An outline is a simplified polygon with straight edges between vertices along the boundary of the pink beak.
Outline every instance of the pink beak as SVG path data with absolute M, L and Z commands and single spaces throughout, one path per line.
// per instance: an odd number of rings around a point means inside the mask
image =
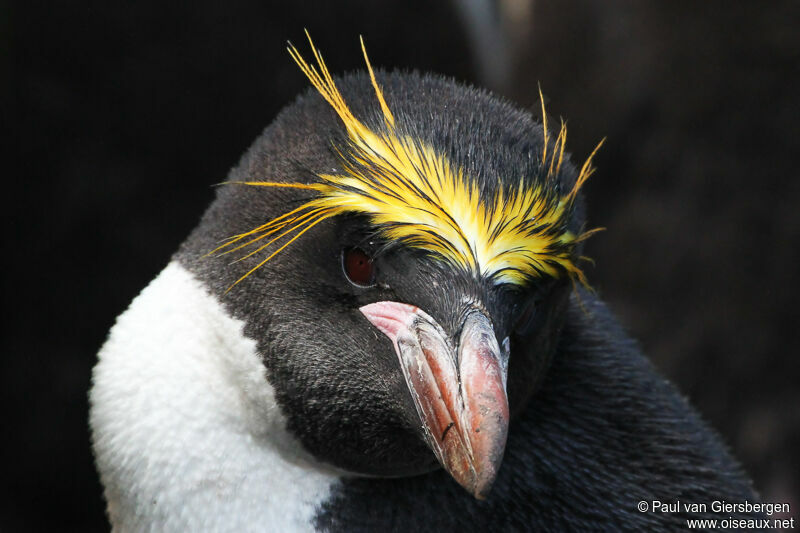
M 506 383 L 508 353 L 500 349 L 490 320 L 479 310 L 470 311 L 463 322 L 456 349 L 435 320 L 419 308 L 403 303 L 385 301 L 367 305 L 359 309 L 369 321 L 392 341 L 422 424 L 427 443 L 441 464 L 455 480 L 478 499 L 483 499 L 488 493 L 499 469 L 506 443 L 509 417 Z

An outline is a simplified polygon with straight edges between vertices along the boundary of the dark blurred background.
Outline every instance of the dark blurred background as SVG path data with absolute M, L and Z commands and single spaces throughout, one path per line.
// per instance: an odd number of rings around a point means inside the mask
M 799 504 L 800 409 L 798 320 L 800 227 L 799 129 L 800 11 L 796 2 L 572 1 L 424 2 L 216 2 L 201 0 L 182 5 L 165 2 L 20 2 L 12 6 L 0 2 L 0 115 L 13 158 L 3 175 L 3 327 L 0 384 L 3 465 L 0 486 L 0 531 L 106 531 L 101 488 L 93 467 L 87 424 L 87 393 L 94 357 L 115 318 L 167 261 L 213 197 L 213 188 L 275 114 L 309 84 L 284 51 L 287 38 L 304 47 L 302 28 L 308 27 L 334 72 L 363 68 L 357 35 L 364 34 L 374 65 L 435 71 L 496 90 L 539 116 L 537 82 L 546 94 L 549 114 L 569 119 L 569 148 L 581 162 L 603 136 L 609 139 L 595 160 L 599 169 L 586 187 L 591 224 L 608 228 L 587 244 L 597 266 L 588 270 L 591 281 L 658 366 L 684 392 L 723 437 L 751 475 L 764 500 Z

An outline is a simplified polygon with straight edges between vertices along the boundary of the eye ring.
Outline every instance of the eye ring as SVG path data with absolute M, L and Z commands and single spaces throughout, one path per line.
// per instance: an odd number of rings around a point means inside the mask
M 363 249 L 356 247 L 342 249 L 341 260 L 342 258 L 342 269 L 345 276 L 350 283 L 361 288 L 369 288 L 375 286 L 375 267 L 373 259 Z

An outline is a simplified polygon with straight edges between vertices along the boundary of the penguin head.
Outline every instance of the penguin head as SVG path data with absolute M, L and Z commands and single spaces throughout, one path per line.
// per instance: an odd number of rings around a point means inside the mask
M 500 466 L 510 419 L 529 402 L 549 366 L 564 317 L 571 286 L 585 281 L 578 265 L 582 240 L 586 237 L 579 188 L 591 172 L 591 159 L 577 172 L 564 155 L 565 127 L 555 137 L 529 115 L 485 92 L 440 77 L 410 73 L 374 73 L 367 60 L 368 72 L 333 79 L 312 43 L 317 66 L 310 66 L 293 47 L 289 49 L 314 86 L 278 116 L 240 161 L 178 256 L 245 326 L 245 333 L 255 340 L 289 430 L 315 458 L 351 473 L 374 476 L 409 476 L 443 467 L 476 498 L 487 494 Z

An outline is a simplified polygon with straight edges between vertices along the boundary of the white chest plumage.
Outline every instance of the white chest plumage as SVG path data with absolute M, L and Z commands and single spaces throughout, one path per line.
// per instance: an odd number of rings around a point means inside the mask
M 300 448 L 285 429 L 285 423 L 253 341 L 243 335 L 243 323 L 231 317 L 189 272 L 174 261 L 134 300 L 128 310 L 119 317 L 94 369 L 90 416 L 95 454 L 105 491 L 110 519 L 116 531 L 311 531 L 316 507 L 327 498 L 337 477 L 297 452 Z

